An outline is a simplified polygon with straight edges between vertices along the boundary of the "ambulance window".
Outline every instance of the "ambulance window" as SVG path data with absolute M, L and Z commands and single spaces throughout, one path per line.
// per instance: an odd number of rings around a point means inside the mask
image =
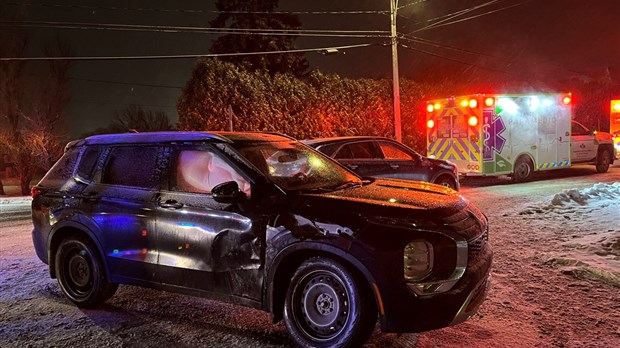
M 450 138 L 451 136 L 451 121 L 450 116 L 442 116 L 444 117 L 439 117 L 436 119 L 437 123 L 436 128 L 437 126 L 437 137 L 440 138 Z
M 468 126 L 467 119 L 468 115 L 464 114 L 462 115 L 457 115 L 453 116 L 452 135 L 453 138 L 467 138 L 468 134 Z

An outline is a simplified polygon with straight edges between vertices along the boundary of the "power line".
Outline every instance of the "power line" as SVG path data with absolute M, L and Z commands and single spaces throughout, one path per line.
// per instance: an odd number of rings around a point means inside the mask
M 451 21 L 450 20 L 457 17 L 470 12 L 477 8 L 468 9 L 467 11 L 462 11 L 457 15 L 449 17 L 439 22 L 420 28 L 409 33 L 412 34 L 417 32 L 436 28 L 455 24 L 484 16 L 508 9 L 528 3 L 534 0 L 526 0 L 519 3 L 503 7 L 498 9 L 492 10 L 479 14 Z M 498 0 L 494 0 L 484 4 L 478 7 L 486 6 L 497 1 Z
M 456 47 L 444 44 L 434 41 L 415 36 L 411 36 L 406 34 L 402 34 L 398 38 L 416 43 L 423 44 L 440 48 L 452 50 L 470 54 L 480 56 L 490 57 L 493 58 L 498 58 L 491 55 L 471 50 Z
M 412 47 L 411 47 L 402 43 L 398 45 L 407 49 L 415 51 L 436 57 L 451 61 L 456 62 L 470 66 L 476 67 L 482 69 L 498 72 L 510 75 L 518 76 L 520 77 L 521 75 L 510 72 L 504 70 L 498 69 L 482 66 L 468 62 L 438 54 L 424 50 Z
M 389 14 L 389 11 L 382 10 L 334 11 L 223 11 L 213 10 L 191 9 L 169 9 L 157 8 L 135 7 L 98 6 L 76 5 L 37 3 L 27 3 L 23 4 L 17 3 L 8 3 L 5 5 L 18 6 L 38 6 L 52 8 L 69 8 L 89 10 L 134 11 L 173 13 L 185 13 L 192 14 L 196 13 L 201 14 L 252 14 L 285 15 L 289 14 L 296 15 L 300 14 L 307 15 L 329 15 L 352 14 Z
M 103 60 L 132 60 L 155 59 L 191 59 L 217 57 L 243 56 L 260 55 L 296 53 L 315 52 L 326 52 L 329 50 L 342 50 L 365 47 L 374 46 L 379 44 L 358 44 L 356 45 L 338 46 L 317 48 L 286 50 L 273 51 L 251 52 L 222 53 L 214 54 L 198 54 L 176 55 L 153 55 L 131 56 L 80 56 L 58 57 L 0 57 L 0 61 L 35 61 L 68 60 L 82 60 L 86 61 Z
M 460 19 L 445 23 L 441 24 L 432 25 L 432 26 L 426 28 L 422 28 L 418 30 L 414 31 L 415 32 L 428 29 L 441 27 L 458 23 L 474 19 L 491 14 L 505 10 L 525 4 L 533 1 L 535 0 L 526 0 L 519 3 L 493 10 L 487 12 L 472 16 Z
M 465 14 L 476 10 L 493 4 L 497 2 L 503 0 L 492 0 L 485 3 L 475 6 L 461 10 L 439 17 L 429 19 L 429 22 L 440 19 L 440 21 L 423 27 L 409 33 L 407 34 L 412 34 L 420 31 L 429 29 L 434 27 L 438 25 L 449 21 L 455 18 Z
M 142 25 L 126 24 L 100 23 L 60 22 L 37 21 L 0 21 L 0 26 L 13 26 L 42 28 L 96 30 L 129 31 L 155 32 L 176 33 L 185 32 L 190 33 L 213 34 L 257 35 L 270 36 L 301 36 L 324 37 L 342 37 L 353 38 L 388 37 L 388 32 L 376 30 L 372 31 L 356 30 L 325 30 L 317 29 L 313 30 L 305 29 L 265 29 L 243 28 L 220 28 L 177 26 Z
M 397 10 L 400 10 L 404 8 L 412 6 L 418 4 L 426 2 L 428 0 L 418 0 L 411 3 L 403 5 L 397 8 Z

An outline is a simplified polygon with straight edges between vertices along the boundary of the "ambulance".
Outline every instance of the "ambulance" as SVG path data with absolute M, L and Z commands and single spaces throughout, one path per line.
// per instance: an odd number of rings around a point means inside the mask
M 620 160 L 620 100 L 612 100 L 610 110 L 610 132 L 613 137 L 615 149 L 615 155 L 616 159 Z
M 488 176 L 511 175 L 514 181 L 520 182 L 529 180 L 534 172 L 566 168 L 577 163 L 594 163 L 598 172 L 606 172 L 614 159 L 614 152 L 611 134 L 591 131 L 579 123 L 571 119 L 572 97 L 569 93 L 565 94 L 478 94 L 427 101 L 426 109 L 427 141 L 427 157 L 448 160 L 456 164 L 461 175 L 466 176 Z

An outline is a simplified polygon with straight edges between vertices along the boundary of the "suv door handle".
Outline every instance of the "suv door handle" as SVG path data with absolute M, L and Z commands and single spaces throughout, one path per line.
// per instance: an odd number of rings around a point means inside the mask
M 389 166 L 393 169 L 398 169 L 399 167 L 399 165 L 397 164 L 390 164 Z
M 160 201 L 159 204 L 160 207 L 168 209 L 178 209 L 183 207 L 183 203 L 180 203 L 175 200 L 170 199 L 163 202 Z
M 354 165 L 350 164 L 352 165 L 348 165 L 349 168 L 353 170 L 357 169 L 358 167 L 358 165 Z

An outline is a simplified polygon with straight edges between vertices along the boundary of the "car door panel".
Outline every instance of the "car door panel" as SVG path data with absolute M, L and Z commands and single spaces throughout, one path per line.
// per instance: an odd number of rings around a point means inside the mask
M 260 299 L 260 286 L 246 286 L 245 281 L 253 282 L 261 278 L 260 243 L 258 239 L 261 231 L 251 218 L 241 213 L 235 205 L 218 203 L 214 200 L 209 192 L 182 192 L 180 186 L 173 184 L 171 190 L 162 191 L 157 200 L 157 232 L 159 256 L 159 279 L 163 284 L 197 289 L 214 293 L 231 294 L 257 300 Z M 186 177 L 182 183 L 191 182 L 197 186 L 195 174 L 192 178 Z M 171 170 L 172 175 L 180 175 L 176 167 Z M 172 162 L 174 166 L 183 157 L 180 155 Z M 209 170 L 210 166 L 205 166 L 202 170 Z M 209 186 L 215 184 L 210 181 Z

